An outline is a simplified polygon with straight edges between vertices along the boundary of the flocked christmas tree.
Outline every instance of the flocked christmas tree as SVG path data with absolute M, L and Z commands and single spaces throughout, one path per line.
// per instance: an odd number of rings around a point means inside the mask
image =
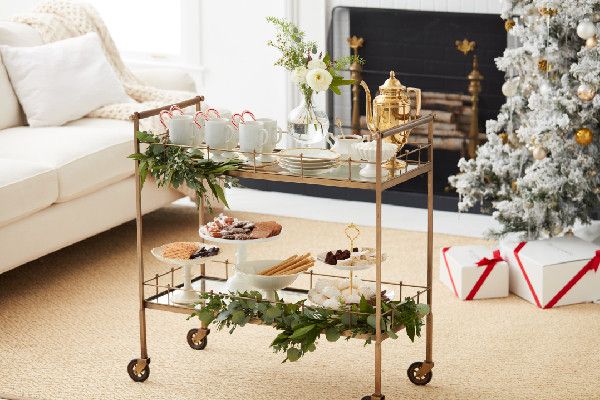
M 487 142 L 478 148 L 476 159 L 459 161 L 460 173 L 449 179 L 460 195 L 459 209 L 464 212 L 479 203 L 484 212 L 492 212 L 503 228 L 492 234 L 501 235 L 511 232 L 521 232 L 523 237 L 532 238 L 559 235 L 567 231 L 577 222 L 589 223 L 593 210 L 600 206 L 600 177 L 597 170 L 600 165 L 600 95 L 596 94 L 600 84 L 600 47 L 598 43 L 600 28 L 600 2 L 596 0 L 503 0 L 503 16 L 507 30 L 517 44 L 507 50 L 496 61 L 498 68 L 506 73 L 506 81 L 501 90 L 507 98 L 496 120 L 487 121 Z

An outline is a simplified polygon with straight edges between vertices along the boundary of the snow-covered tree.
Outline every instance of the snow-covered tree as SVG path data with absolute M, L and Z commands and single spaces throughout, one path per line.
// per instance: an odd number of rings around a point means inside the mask
M 597 170 L 600 165 L 600 96 L 596 92 L 600 86 L 600 47 L 597 40 L 600 35 L 600 0 L 503 0 L 502 18 L 515 46 L 510 46 L 496 61 L 498 68 L 506 73 L 506 81 L 501 90 L 507 98 L 496 120 L 486 121 L 487 142 L 479 147 L 475 159 L 459 161 L 460 173 L 448 179 L 460 196 L 459 210 L 465 211 L 479 203 L 484 212 L 492 212 L 503 228 L 494 235 L 518 232 L 528 238 L 560 235 L 571 228 L 576 222 L 589 223 L 592 211 L 600 206 L 600 177 Z

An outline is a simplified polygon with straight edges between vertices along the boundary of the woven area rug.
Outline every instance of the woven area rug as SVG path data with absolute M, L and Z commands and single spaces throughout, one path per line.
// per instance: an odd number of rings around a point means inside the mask
M 359 399 L 373 391 L 373 348 L 357 340 L 319 343 L 317 351 L 294 363 L 281 364 L 282 354 L 273 354 L 268 346 L 276 331 L 264 326 L 247 326 L 232 334 L 212 331 L 206 351 L 196 351 L 189 348 L 185 340 L 187 330 L 197 325 L 196 321 L 186 321 L 185 316 L 148 310 L 148 346 L 152 361 L 150 378 L 144 383 L 133 383 L 126 374 L 128 360 L 139 355 L 137 311 L 137 271 L 135 265 L 135 223 L 128 223 L 4 274 L 0 275 L 0 397 L 34 399 L 230 399 L 258 400 Z M 438 253 L 441 246 L 484 242 L 467 238 L 435 235 L 434 330 L 434 359 L 433 380 L 427 387 L 416 387 L 406 378 L 406 369 L 410 363 L 424 359 L 424 338 L 413 343 L 402 333 L 397 341 L 389 340 L 383 344 L 383 391 L 387 399 L 532 399 L 600 398 L 600 369 L 597 364 L 600 341 L 600 306 L 592 304 L 570 306 L 543 311 L 514 296 L 505 299 L 459 302 L 437 280 Z M 251 247 L 250 257 L 285 257 L 291 254 L 345 246 L 344 225 L 277 217 L 285 229 L 281 240 Z M 425 283 L 425 233 L 385 229 L 383 242 L 390 259 L 384 264 L 384 278 Z M 145 250 L 168 241 L 197 239 L 196 213 L 191 208 L 172 206 L 144 217 Z M 361 245 L 372 244 L 373 228 L 363 228 Z M 148 255 L 147 266 L 149 274 L 164 268 Z M 235 214 L 247 218 L 264 219 L 268 216 Z

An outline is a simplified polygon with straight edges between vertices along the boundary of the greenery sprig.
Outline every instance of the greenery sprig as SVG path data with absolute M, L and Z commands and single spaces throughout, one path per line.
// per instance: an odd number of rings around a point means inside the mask
M 174 146 L 168 146 L 168 135 L 155 135 L 146 131 L 136 133 L 139 142 L 149 144 L 145 151 L 129 155 L 129 158 L 139 161 L 140 180 L 143 185 L 148 175 L 152 176 L 156 181 L 159 187 L 171 187 L 178 188 L 184 184 L 196 193 L 196 204 L 199 206 L 201 197 L 205 198 L 207 206 L 211 208 L 210 200 L 206 195 L 209 190 L 220 202 L 229 207 L 223 189 L 238 185 L 238 180 L 225 173 L 238 169 L 242 162 L 236 159 L 219 162 L 204 158 L 202 152 L 192 149 Z
M 258 320 L 264 324 L 273 326 L 279 333 L 270 345 L 275 352 L 285 352 L 286 356 L 283 361 L 296 361 L 307 353 L 316 350 L 317 341 L 323 333 L 327 341 L 336 342 L 346 331 L 351 333 L 346 339 L 364 334 L 369 335 L 364 345 L 371 343 L 376 331 L 376 319 L 374 297 L 368 301 L 363 295 L 359 304 L 348 305 L 338 311 L 322 307 L 304 306 L 305 300 L 294 303 L 285 303 L 278 300 L 274 302 L 263 300 L 261 293 L 256 291 L 225 294 L 209 292 L 200 295 L 202 307 L 187 318 L 198 317 L 205 325 L 215 324 L 219 330 L 227 328 L 231 334 L 238 327 L 242 327 L 252 320 Z M 382 297 L 382 316 L 381 323 L 382 333 L 386 333 L 390 338 L 397 339 L 396 327 L 404 326 L 409 339 L 414 342 L 415 336 L 420 336 L 423 317 L 430 312 L 426 304 L 418 304 L 411 298 L 406 298 L 404 302 L 391 300 Z

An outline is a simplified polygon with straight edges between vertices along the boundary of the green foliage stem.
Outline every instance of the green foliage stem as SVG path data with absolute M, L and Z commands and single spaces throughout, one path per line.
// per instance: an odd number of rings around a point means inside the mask
M 365 334 L 370 335 L 364 344 L 369 344 L 376 333 L 376 322 L 374 301 L 361 297 L 360 303 L 351 305 L 337 311 L 322 307 L 304 306 L 304 300 L 294 303 L 285 303 L 278 300 L 274 302 L 263 300 L 261 293 L 256 291 L 248 291 L 229 295 L 210 292 L 200 295 L 202 307 L 187 318 L 198 317 L 205 325 L 215 324 L 219 330 L 227 328 L 231 334 L 238 327 L 242 327 L 252 320 L 257 320 L 264 324 L 273 326 L 279 332 L 271 344 L 274 351 L 286 353 L 283 362 L 296 361 L 306 354 L 315 350 L 319 338 L 324 334 L 327 341 L 334 342 L 340 339 L 345 332 L 350 332 L 352 337 Z M 411 298 L 406 298 L 404 302 L 388 300 L 385 296 L 382 300 L 382 318 L 381 323 L 382 333 L 386 333 L 392 340 L 397 338 L 396 327 L 403 326 L 410 340 L 414 341 L 415 336 L 420 336 L 422 319 L 429 311 L 427 305 L 417 303 Z
M 200 151 L 176 146 L 167 146 L 168 140 L 166 135 L 159 136 L 144 131 L 137 133 L 137 137 L 140 142 L 148 145 L 145 151 L 129 155 L 129 158 L 139 161 L 140 181 L 142 187 L 148 175 L 155 179 L 159 187 L 171 187 L 178 188 L 184 184 L 196 193 L 196 204 L 200 206 L 200 200 L 204 197 L 210 210 L 211 207 L 210 200 L 207 195 L 208 190 L 221 202 L 228 207 L 227 201 L 225 197 L 224 189 L 237 185 L 237 180 L 227 175 L 229 171 L 237 170 L 241 164 L 241 161 L 232 159 L 224 162 L 215 162 L 209 159 L 205 159 Z

